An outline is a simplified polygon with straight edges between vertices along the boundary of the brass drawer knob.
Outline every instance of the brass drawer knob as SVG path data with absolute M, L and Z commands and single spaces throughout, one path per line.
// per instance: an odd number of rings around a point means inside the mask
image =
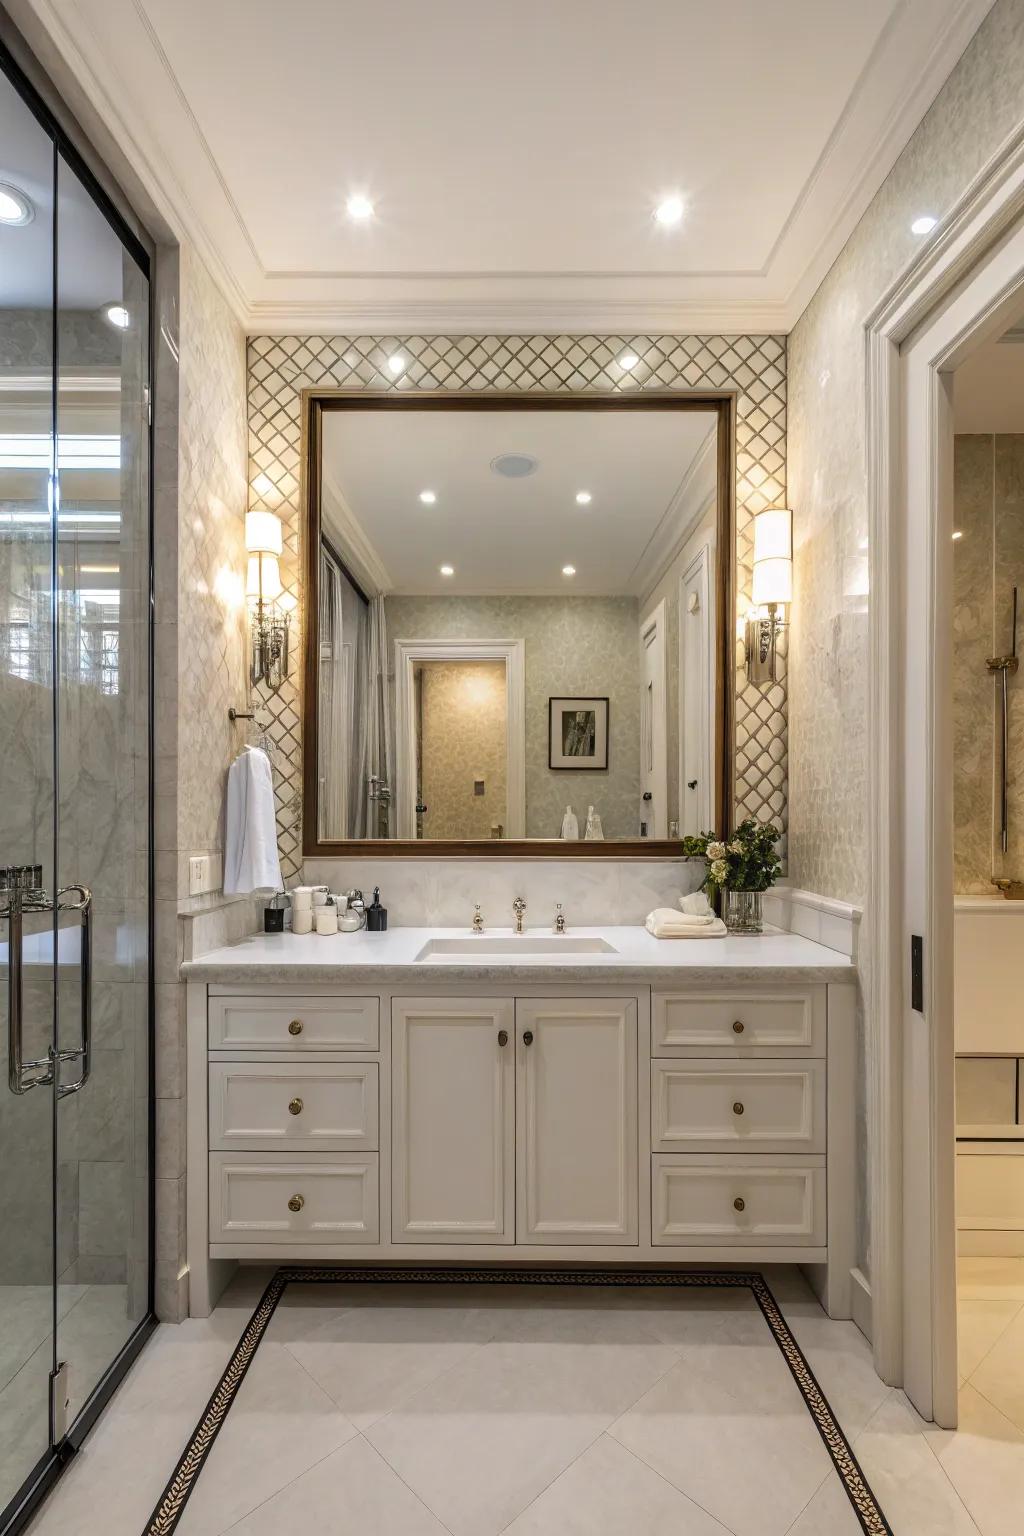
M 497 1037 L 499 1047 L 504 1048 L 508 1043 L 508 1031 L 504 1028 L 499 1030 Z
M 298 1116 L 302 1112 L 304 1105 L 301 1097 L 296 1097 L 291 1099 L 288 1105 L 288 1111 L 293 1116 Z
M 738 1035 L 743 1033 L 745 1028 L 744 1023 L 741 1021 L 737 1020 L 733 1022 L 732 1027 L 733 1032 Z
M 524 1031 L 522 1038 L 524 1046 L 528 1047 L 532 1045 L 534 1038 L 534 1033 L 528 1029 Z
M 288 1209 L 295 1214 L 301 1211 L 305 1203 L 303 1195 L 297 1193 L 290 1197 L 288 1201 Z
M 735 1115 L 740 1116 L 744 1114 L 744 1106 L 742 1102 L 737 1101 L 732 1104 L 732 1110 Z
M 745 1200 L 741 1197 L 738 1196 L 734 1199 L 733 1204 L 734 1210 L 741 1213 L 745 1210 Z
M 298 1019 L 293 1019 L 288 1026 L 288 1031 L 290 1035 L 297 1036 L 303 1032 L 303 1022 Z

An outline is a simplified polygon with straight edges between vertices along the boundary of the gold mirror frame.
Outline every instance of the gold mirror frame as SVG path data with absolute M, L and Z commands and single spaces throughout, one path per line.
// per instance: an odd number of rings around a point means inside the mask
M 320 840 L 318 836 L 318 635 L 320 516 L 323 412 L 353 409 L 409 410 L 550 411 L 713 411 L 717 417 L 717 520 L 715 719 L 715 831 L 728 836 L 732 824 L 735 727 L 734 667 L 735 585 L 735 392 L 726 391 L 656 391 L 626 394 L 528 392 L 389 392 L 338 388 L 331 390 L 307 389 L 300 392 L 305 624 L 304 628 L 303 787 L 303 853 L 306 858 L 329 857 L 644 858 L 680 856 L 680 839 L 586 840 L 352 839 Z

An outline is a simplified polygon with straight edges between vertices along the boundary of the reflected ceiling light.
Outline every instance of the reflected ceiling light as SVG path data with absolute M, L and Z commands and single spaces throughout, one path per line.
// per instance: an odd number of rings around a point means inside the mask
M 439 569 L 442 576 L 446 577 L 450 577 L 454 575 L 454 567 L 447 564 L 442 564 Z
M 374 206 L 370 199 L 363 194 L 356 193 L 348 197 L 346 204 L 346 209 L 350 218 L 357 221 L 366 221 L 373 217 L 374 211 Z
M 435 491 L 429 489 L 425 489 L 419 493 L 419 501 L 425 505 L 435 505 L 437 498 Z
M 639 357 L 634 353 L 627 351 L 618 358 L 619 365 L 622 369 L 627 371 L 633 369 L 640 361 Z
M 80 568 L 80 574 L 119 574 L 120 568 L 118 564 L 83 564 Z
M 952 539 L 955 541 L 960 540 L 963 536 L 962 530 L 955 530 L 952 534 Z
M 921 236 L 929 234 L 936 226 L 939 221 L 935 216 L 925 215 L 919 217 L 912 222 L 911 227 L 911 231 L 914 235 Z
M 8 183 L 0 182 L 0 223 L 12 226 L 24 226 L 33 220 L 35 210 L 32 202 L 20 189 Z
M 390 356 L 387 360 L 387 366 L 390 373 L 394 376 L 400 375 L 404 370 L 407 365 L 405 357 L 401 354 L 396 353 Z
M 588 491 L 583 490 L 576 493 L 575 501 L 580 505 L 586 505 L 590 504 L 592 500 L 592 494 Z
M 654 220 L 665 227 L 675 226 L 680 223 L 683 215 L 683 204 L 681 198 L 676 195 L 671 195 L 658 204 L 654 212 Z
M 570 577 L 574 576 L 576 573 L 576 569 L 572 564 L 568 564 L 562 567 L 562 572 L 563 576 Z
M 102 313 L 105 319 L 116 328 L 122 330 L 127 330 L 131 322 L 131 316 L 126 307 L 119 303 L 112 303 L 103 307 Z

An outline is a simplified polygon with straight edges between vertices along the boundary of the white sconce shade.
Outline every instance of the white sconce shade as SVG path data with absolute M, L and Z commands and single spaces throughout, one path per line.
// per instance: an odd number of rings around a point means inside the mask
M 252 600 L 261 600 L 265 603 L 272 603 L 281 595 L 282 587 L 277 554 L 257 553 L 249 556 L 245 596 Z
M 769 509 L 756 515 L 754 519 L 754 545 L 752 598 L 755 606 L 790 603 L 792 599 L 792 512 L 788 509 Z
M 273 513 L 265 511 L 251 511 L 246 514 L 245 521 L 246 550 L 251 554 L 262 554 L 277 557 L 282 553 L 283 547 L 282 525 L 280 519 Z

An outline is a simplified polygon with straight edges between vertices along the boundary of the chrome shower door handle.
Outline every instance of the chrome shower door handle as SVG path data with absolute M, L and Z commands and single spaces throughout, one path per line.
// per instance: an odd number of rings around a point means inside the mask
M 56 903 L 59 911 L 78 911 L 81 922 L 80 977 L 81 1046 L 70 1050 L 60 1050 L 54 1052 L 58 1099 L 77 1092 L 85 1086 L 91 1071 L 92 995 L 92 892 L 82 884 L 73 884 L 58 890 Z M 81 1072 L 76 1080 L 65 1085 L 59 1081 L 59 1065 L 67 1061 L 81 1061 Z M 74 893 L 78 894 L 76 900 L 65 900 Z
M 23 946 L 26 897 L 29 911 L 39 912 L 49 910 L 49 904 L 36 882 L 37 870 L 30 866 L 17 866 L 3 871 L 4 885 L 8 898 L 6 907 L 0 910 L 0 916 L 8 920 L 8 1083 L 11 1092 L 20 1096 L 37 1086 L 52 1082 L 53 1064 L 49 1051 L 45 1057 L 27 1062 L 22 1060 L 24 1003 L 23 982 Z

